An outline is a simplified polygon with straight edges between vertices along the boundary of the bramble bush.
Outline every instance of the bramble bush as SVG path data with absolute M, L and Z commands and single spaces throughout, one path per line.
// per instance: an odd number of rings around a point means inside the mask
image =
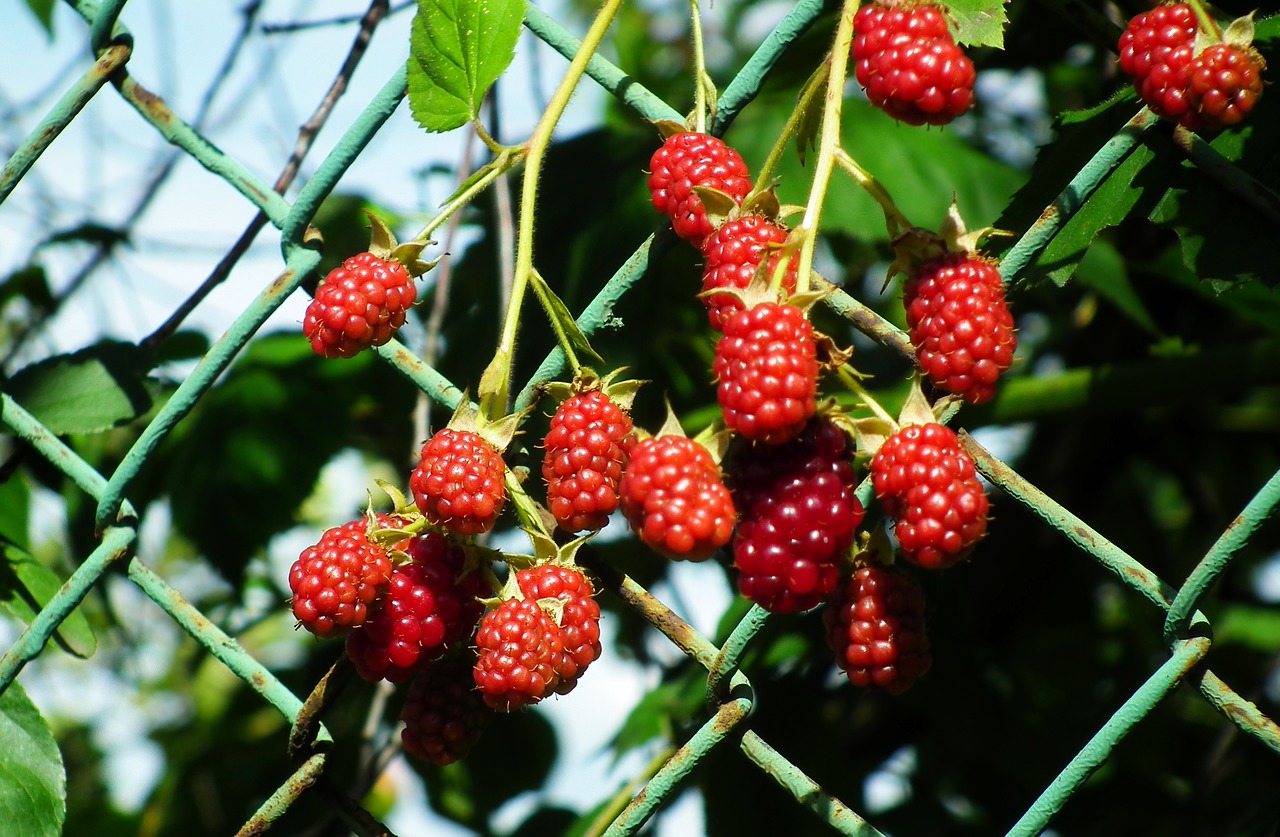
M 514 0 L 419 0 L 408 9 L 377 0 L 361 15 L 321 23 L 358 32 L 329 97 L 344 91 L 374 31 L 395 26 L 406 61 L 288 202 L 299 156 L 272 189 L 223 154 L 127 73 L 132 40 L 113 8 L 75 1 L 101 73 L 165 137 L 242 192 L 262 213 L 194 295 L 141 340 L 93 337 L 76 351 L 41 357 L 31 342 L 81 286 L 44 270 L 42 252 L 88 241 L 107 255 L 137 234 L 90 223 L 44 242 L 0 284 L 7 353 L 0 519 L 3 607 L 28 627 L 0 663 L 0 720 L 17 744 L 0 756 L 0 805 L 23 834 L 78 833 L 385 833 L 400 800 L 389 776 L 413 770 L 435 813 L 479 834 L 634 834 L 696 791 L 704 833 L 992 834 L 1272 833 L 1280 817 L 1278 546 L 1270 516 L 1280 498 L 1280 277 L 1270 245 L 1280 218 L 1280 112 L 1265 88 L 1280 23 L 1232 3 L 1147 6 L 1079 0 L 757 4 L 571 4 L 556 13 Z M 108 796 L 110 749 L 84 720 L 44 718 L 21 685 L 38 695 L 50 656 L 72 655 L 72 670 L 137 664 L 145 649 L 121 586 L 140 590 L 188 633 L 138 692 L 181 708 L 148 735 L 163 753 L 164 776 L 133 811 Z M 342 176 L 391 119 L 471 138 L 451 196 L 427 213 L 343 190 Z M 607 691 L 626 718 L 604 744 L 611 768 L 568 800 L 547 790 L 600 691 L 576 686 L 640 666 L 652 688 Z M 284 267 L 223 336 L 182 325 L 268 222 L 279 229 Z M 527 137 L 501 131 L 524 87 L 510 67 L 520 45 L 554 85 Z M 39 126 L 5 164 L 0 200 L 7 199 L 56 133 Z M 590 129 L 568 136 L 556 127 L 585 84 L 610 93 Z M 368 501 L 332 516 L 324 500 L 355 470 Z M 307 294 L 305 314 L 281 330 L 263 328 L 273 311 Z M 159 518 L 163 545 L 143 564 L 139 527 Z M 724 600 L 714 631 L 696 632 L 692 612 Z M 301 133 L 301 155 L 332 112 L 324 103 Z M 183 596 L 183 580 L 212 569 L 220 582 Z M 61 131 L 79 111 L 59 103 L 49 119 Z M 66 526 L 40 518 L 55 496 Z M 27 1 L 48 28 L 51 4 Z

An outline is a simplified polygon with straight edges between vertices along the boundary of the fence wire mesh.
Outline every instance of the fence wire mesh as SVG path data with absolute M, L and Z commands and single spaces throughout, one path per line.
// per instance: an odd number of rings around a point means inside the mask
M 8 197 L 95 95 L 117 95 L 133 107 L 141 121 L 247 199 L 278 232 L 283 268 L 216 340 L 110 473 L 99 473 L 7 393 L 0 395 L 0 412 L 5 424 L 95 502 L 100 541 L 0 660 L 0 693 L 42 652 L 84 597 L 114 569 L 122 568 L 131 581 L 212 655 L 283 715 L 294 728 L 288 745 L 295 770 L 269 797 L 240 833 L 264 831 L 325 774 L 331 733 L 315 719 L 324 693 L 300 697 L 137 557 L 140 514 L 129 502 L 130 490 L 162 441 L 183 421 L 276 310 L 321 265 L 322 245 L 310 232 L 316 213 L 353 163 L 401 104 L 406 94 L 406 72 L 393 73 L 289 202 L 282 194 L 292 175 L 268 185 L 207 140 L 200 131 L 130 74 L 128 67 L 134 39 L 118 19 L 126 2 L 68 2 L 83 19 L 94 61 L 7 161 L 0 176 L 0 201 Z M 1091 774 L 1106 762 L 1128 733 L 1181 683 L 1194 689 L 1227 720 L 1280 755 L 1280 727 L 1202 663 L 1214 644 L 1210 623 L 1196 608 L 1280 500 L 1280 473 L 1265 483 L 1179 586 L 1170 585 L 962 432 L 963 443 L 984 476 L 1132 591 L 1163 612 L 1168 656 L 1111 715 L 1008 831 L 1017 835 L 1040 834 Z M 864 817 L 826 792 L 778 747 L 751 730 L 755 693 L 740 663 L 772 616 L 755 605 L 718 647 L 637 582 L 601 561 L 587 563 L 607 590 L 631 607 L 707 672 L 705 723 L 664 763 L 608 826 L 607 835 L 632 834 L 677 793 L 678 787 L 713 749 L 734 749 L 836 832 L 852 835 L 880 834 Z M 1001 261 L 1002 275 L 1011 281 L 1038 255 L 1101 182 L 1126 158 L 1156 121 L 1145 108 L 1102 146 Z M 723 92 L 711 131 L 720 134 L 758 93 L 773 66 L 825 10 L 821 0 L 802 0 L 786 15 Z M 1189 160 L 1269 217 L 1280 220 L 1274 193 L 1222 158 L 1194 134 L 1176 133 Z M 588 336 L 609 322 L 620 299 L 640 280 L 649 266 L 652 237 L 627 258 L 576 319 Z M 586 67 L 590 78 L 645 120 L 679 119 L 682 115 L 597 54 Z M 444 408 L 453 409 L 465 393 L 406 346 L 394 340 L 376 353 Z M 912 358 L 906 335 L 841 290 L 825 300 L 834 311 L 886 346 Z M 529 5 L 524 26 L 568 59 L 575 56 L 579 40 L 536 6 Z M 533 403 L 538 385 L 563 372 L 566 358 L 558 348 L 550 353 L 516 398 L 517 409 Z M 349 800 L 334 800 L 343 819 L 359 833 L 380 833 L 380 826 Z M 370 14 L 386 14 L 386 3 L 374 3 Z M 862 499 L 870 500 L 870 485 L 862 485 Z

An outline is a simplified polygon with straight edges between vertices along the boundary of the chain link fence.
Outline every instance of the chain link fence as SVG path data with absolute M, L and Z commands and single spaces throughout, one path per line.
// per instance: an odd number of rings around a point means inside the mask
M 129 580 L 293 726 L 287 752 L 296 768 L 239 833 L 263 832 L 323 776 L 329 761 L 331 734 L 317 719 L 324 684 L 311 696 L 298 696 L 137 556 L 141 518 L 129 501 L 130 490 L 162 441 L 186 418 L 272 314 L 319 267 L 323 248 L 311 226 L 319 207 L 406 96 L 405 72 L 391 76 L 290 202 L 281 195 L 297 170 L 296 160 L 276 184 L 266 184 L 218 148 L 128 72 L 133 38 L 118 20 L 125 1 L 72 0 L 70 4 L 84 20 L 95 63 L 77 79 L 2 169 L 0 199 L 6 198 L 95 95 L 118 95 L 136 111 L 139 120 L 237 191 L 260 212 L 253 225 L 277 229 L 284 266 L 200 360 L 110 473 L 97 472 L 8 393 L 1 396 L 3 422 L 96 503 L 99 542 L 0 660 L 0 691 L 10 686 L 26 664 L 37 657 L 88 593 L 114 569 L 123 569 Z M 1106 762 L 1128 733 L 1181 683 L 1195 690 L 1230 723 L 1280 755 L 1280 727 L 1202 663 L 1214 645 L 1212 627 L 1197 607 L 1280 501 L 1280 473 L 1266 482 L 1178 587 L 1168 583 L 963 433 L 962 441 L 983 475 L 1136 595 L 1162 612 L 1168 655 L 1083 746 L 1008 832 L 1019 836 L 1040 834 L 1092 773 Z M 706 672 L 706 719 L 613 820 L 605 834 L 634 834 L 713 750 L 735 750 L 839 834 L 880 834 L 863 816 L 828 793 L 785 755 L 786 742 L 768 742 L 751 728 L 756 695 L 741 662 L 772 616 L 754 606 L 718 647 L 633 579 L 600 561 L 587 563 L 608 593 L 628 604 Z M 1127 158 L 1156 120 L 1144 109 L 1100 148 L 1002 260 L 1001 273 L 1011 281 L 1042 252 L 1100 184 Z M 827 10 L 819 0 L 801 0 L 773 30 L 722 93 L 712 132 L 721 133 L 754 97 L 787 48 Z M 1273 220 L 1279 217 L 1275 195 L 1192 134 L 1178 133 L 1188 159 Z M 619 300 L 644 276 L 650 260 L 651 239 L 635 249 L 577 318 L 587 336 L 609 322 Z M 586 69 L 591 79 L 644 119 L 680 119 L 680 114 L 629 78 L 628 74 L 597 54 Z M 404 345 L 393 342 L 376 350 L 379 356 L 446 409 L 456 407 L 464 391 Z M 911 358 L 906 335 L 840 290 L 827 302 L 872 338 Z M 539 8 L 529 5 L 525 27 L 568 58 L 574 56 L 578 40 Z M 532 403 L 537 385 L 563 372 L 565 359 L 558 350 L 550 353 L 516 399 L 517 409 Z M 334 803 L 345 821 L 360 834 L 383 833 L 377 821 L 348 800 Z M 386 3 L 374 3 L 370 16 L 386 13 Z M 862 485 L 859 498 L 871 502 L 870 485 Z

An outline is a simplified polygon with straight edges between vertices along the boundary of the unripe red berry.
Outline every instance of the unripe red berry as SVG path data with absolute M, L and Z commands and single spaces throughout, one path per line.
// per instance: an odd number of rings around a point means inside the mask
M 542 473 L 547 485 L 548 505 L 560 528 L 571 533 L 602 528 L 619 505 L 617 489 L 628 459 L 628 451 L 635 442 L 631 418 L 601 390 L 591 390 L 571 397 L 562 403 L 552 418 L 550 429 L 544 441 L 545 452 Z
M 653 205 L 671 218 L 675 234 L 700 247 L 713 228 L 700 199 L 693 190 L 695 186 L 710 187 L 726 193 L 739 204 L 752 188 L 747 167 L 738 152 L 724 144 L 719 138 L 696 132 L 682 132 L 671 135 L 651 157 L 648 184 Z
M 303 332 L 316 353 L 329 358 L 350 358 L 367 347 L 385 345 L 403 324 L 416 296 L 413 280 L 403 264 L 365 252 L 351 257 L 329 273 L 319 287 L 305 314 Z
M 430 522 L 443 526 L 456 535 L 473 535 L 487 532 L 493 527 L 506 499 L 504 479 L 505 467 L 501 454 L 478 433 L 446 427 L 440 430 L 426 442 L 422 450 L 419 463 L 410 478 L 410 486 L 419 509 Z
M 823 612 L 828 644 L 834 652 L 837 664 L 855 685 L 880 687 L 893 694 L 906 690 L 930 668 L 931 660 L 924 622 L 924 599 L 919 587 L 911 577 L 887 567 L 867 566 L 858 569 L 843 587 L 838 589 Z

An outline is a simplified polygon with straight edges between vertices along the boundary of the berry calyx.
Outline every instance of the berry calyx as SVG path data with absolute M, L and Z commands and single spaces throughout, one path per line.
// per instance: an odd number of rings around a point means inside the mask
M 634 443 L 633 425 L 629 415 L 602 390 L 591 390 L 572 396 L 563 402 L 552 417 L 549 431 L 544 441 L 545 452 L 542 473 L 547 485 L 548 505 L 560 528 L 571 533 L 602 528 L 619 505 L 618 487 L 628 460 L 628 451 Z
M 726 222 L 706 239 L 703 245 L 705 260 L 701 300 L 706 308 L 711 327 L 721 332 L 726 318 L 744 307 L 740 298 L 735 294 L 707 292 L 728 289 L 746 290 L 763 259 L 769 254 L 766 270 L 771 277 L 782 254 L 772 250 L 771 245 L 782 245 L 788 238 L 787 230 L 759 215 L 745 215 Z M 797 261 L 791 258 L 782 282 L 782 289 L 788 295 L 795 293 L 797 278 Z
M 1006 301 L 1002 281 L 995 262 L 971 253 L 952 253 L 920 265 L 903 286 L 903 299 L 910 339 L 922 368 L 932 383 L 941 389 L 959 395 L 969 403 L 978 404 L 993 399 L 1000 375 L 1010 367 L 1017 344 L 1013 320 Z
M 436 532 L 430 532 L 414 538 L 404 547 L 411 560 L 394 568 L 382 607 L 369 618 L 362 627 L 348 635 L 346 650 L 360 676 L 369 681 L 384 679 L 394 683 L 405 682 L 424 664 L 440 656 L 448 647 L 467 641 L 484 611 L 479 598 L 492 594 L 487 582 L 480 572 L 467 572 L 466 550 Z
M 680 132 L 670 135 L 651 157 L 648 184 L 652 202 L 656 209 L 670 217 L 676 234 L 700 247 L 705 239 L 714 231 L 700 197 L 692 190 L 698 186 L 713 188 L 725 194 L 740 204 L 752 188 L 747 167 L 739 153 L 717 137 L 697 132 Z
M 452 656 L 431 662 L 412 680 L 401 714 L 405 726 L 401 733 L 401 739 L 406 753 L 439 766 L 453 763 L 465 757 L 482 733 L 487 724 L 489 713 L 479 693 L 475 688 L 472 675 L 473 663 L 460 656 Z
M 939 568 L 949 566 L 968 556 L 977 542 L 985 536 L 989 503 L 970 456 L 963 450 L 954 431 L 940 424 L 907 425 L 889 437 L 872 458 L 871 467 L 874 489 L 887 514 L 894 519 L 895 532 L 904 559 L 926 568 Z
M 303 551 L 290 569 L 289 584 L 292 595 L 292 611 L 300 624 L 318 637 L 340 636 L 362 625 L 379 604 L 389 585 L 392 566 L 386 550 L 368 539 L 369 519 L 363 517 L 324 532 L 318 542 Z M 395 524 L 389 516 L 380 514 L 376 524 L 381 528 L 390 528 Z
M 554 692 L 561 683 L 558 670 L 564 650 L 560 629 L 534 599 L 507 599 L 485 614 L 476 636 L 478 658 L 473 671 L 474 682 L 480 689 L 484 701 L 492 710 L 510 712 L 523 706 L 535 704 Z
M 733 542 L 734 563 L 739 572 L 738 587 L 745 597 L 773 613 L 807 611 L 824 601 L 837 585 L 840 557 L 850 549 L 864 510 L 854 493 L 856 486 L 848 435 L 827 418 L 815 418 L 798 438 L 780 445 L 744 444 L 731 452 L 730 485 L 740 518 Z
M 870 102 L 894 118 L 912 125 L 945 125 L 968 110 L 974 102 L 973 86 L 976 76 L 973 64 L 952 38 L 942 8 L 930 3 L 891 4 L 869 3 L 859 8 L 854 21 L 854 38 L 850 48 L 855 77 L 866 93 Z
M 930 668 L 931 660 L 924 622 L 924 599 L 920 588 L 910 576 L 886 567 L 866 566 L 857 569 L 847 583 L 838 588 L 823 613 L 828 645 L 834 653 L 837 665 L 855 685 L 879 687 L 892 694 L 903 692 Z
M 487 532 L 493 527 L 506 499 L 504 479 L 505 466 L 501 455 L 497 449 L 476 432 L 447 427 L 440 430 L 424 444 L 418 465 L 410 477 L 410 486 L 419 509 L 430 523 L 442 526 L 457 535 L 473 535 Z
M 517 574 L 518 586 L 526 598 L 537 601 L 544 609 L 551 605 L 561 638 L 561 657 L 552 663 L 560 682 L 554 689 L 557 694 L 566 694 L 573 689 L 582 673 L 601 654 L 600 631 L 600 608 L 594 597 L 594 588 L 585 575 L 575 568 L 553 565 L 545 565 L 521 570 Z
M 318 288 L 305 313 L 303 331 L 315 353 L 328 358 L 351 358 L 368 347 L 385 345 L 403 324 L 416 296 L 413 280 L 405 266 L 397 261 L 381 258 L 368 251 L 349 258 L 328 274 Z
M 642 440 L 633 448 L 630 461 L 619 487 L 622 512 L 643 542 L 666 557 L 679 560 L 703 561 L 729 542 L 733 532 L 735 513 L 732 498 L 722 480 L 718 466 L 705 447 L 690 439 L 677 435 L 664 435 Z
M 713 371 L 718 384 L 717 395 L 727 427 L 749 439 L 777 444 L 795 437 L 815 412 L 818 368 L 813 328 L 804 311 L 794 305 L 763 302 L 731 315 L 724 323 L 724 333 L 717 343 Z

